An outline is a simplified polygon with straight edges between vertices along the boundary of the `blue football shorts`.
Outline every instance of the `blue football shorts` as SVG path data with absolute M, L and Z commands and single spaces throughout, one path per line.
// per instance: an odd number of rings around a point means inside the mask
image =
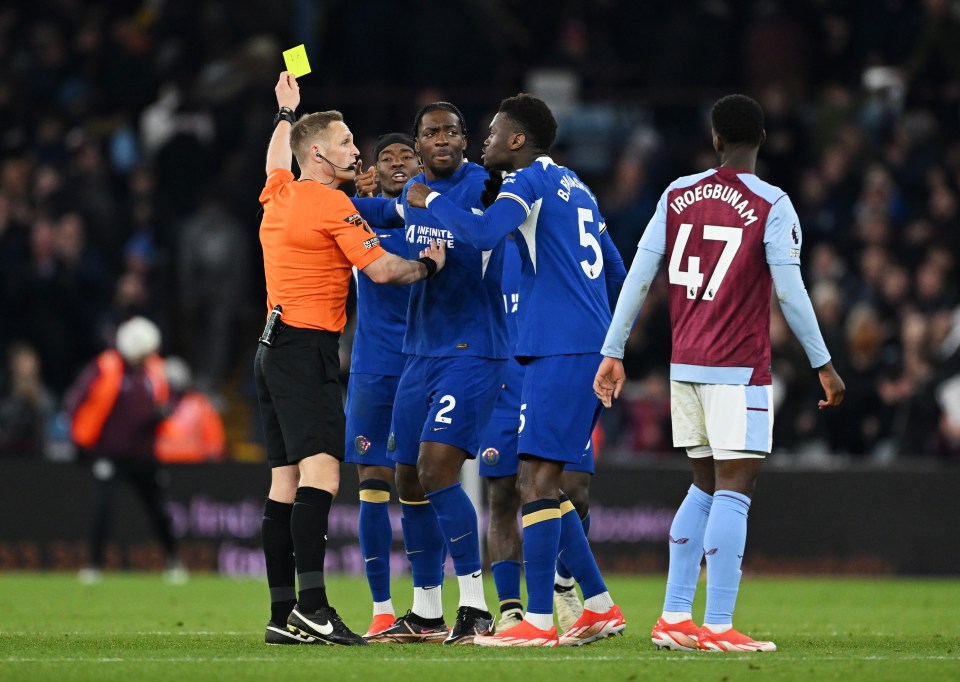
M 419 455 L 419 444 L 423 441 L 444 443 L 464 450 L 470 458 L 475 457 L 479 447 L 482 430 L 489 422 L 494 404 L 501 387 L 505 361 L 467 356 L 432 358 L 412 355 L 407 361 L 398 386 L 388 446 L 388 455 L 392 461 L 415 466 Z
M 483 430 L 478 453 L 480 475 L 486 477 L 500 477 L 516 475 L 518 469 L 517 446 L 519 422 L 519 408 L 524 369 L 516 360 L 511 358 L 507 361 L 503 379 L 489 423 Z
M 400 377 L 375 374 L 351 373 L 349 379 L 346 406 L 345 462 L 364 465 L 394 467 L 394 463 L 387 457 L 387 446 L 395 398 Z
M 518 442 L 518 453 L 563 462 L 567 470 L 586 471 L 585 448 L 589 445 L 590 437 L 602 411 L 602 405 L 593 393 L 592 383 L 602 356 L 598 353 L 573 355 L 563 355 L 531 358 L 526 365 L 521 398 L 521 419 Z M 592 446 L 590 462 L 592 466 Z

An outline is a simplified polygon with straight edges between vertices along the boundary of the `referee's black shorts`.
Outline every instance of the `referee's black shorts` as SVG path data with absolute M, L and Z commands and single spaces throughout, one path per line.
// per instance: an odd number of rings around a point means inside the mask
M 286 326 L 270 347 L 259 344 L 255 360 L 255 377 L 268 460 L 271 467 L 287 466 L 317 453 L 326 453 L 342 461 L 344 457 L 345 419 L 339 379 L 339 333 Z

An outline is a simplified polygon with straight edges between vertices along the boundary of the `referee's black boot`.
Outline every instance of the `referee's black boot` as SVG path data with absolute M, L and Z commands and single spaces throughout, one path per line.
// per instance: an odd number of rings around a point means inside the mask
M 264 640 L 266 644 L 275 645 L 287 645 L 310 644 L 314 643 L 316 638 L 312 636 L 303 635 L 298 631 L 295 632 L 287 629 L 286 625 L 278 625 L 272 620 L 267 623 Z
M 314 644 L 340 645 L 351 646 L 357 645 L 364 646 L 368 644 L 362 637 L 352 632 L 344 623 L 332 606 L 323 607 L 313 613 L 302 613 L 298 604 L 290 614 L 287 623 L 287 630 L 305 636 L 315 638 Z

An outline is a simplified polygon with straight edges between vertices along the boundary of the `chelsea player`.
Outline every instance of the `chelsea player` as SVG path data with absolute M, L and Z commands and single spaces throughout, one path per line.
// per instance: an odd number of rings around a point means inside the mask
M 486 481 L 489 522 L 487 530 L 487 548 L 501 613 L 496 629 L 499 633 L 517 624 L 524 618 L 520 596 L 522 545 L 517 522 L 520 500 L 516 484 L 519 465 L 517 446 L 524 367 L 514 358 L 510 358 L 490 421 L 481 440 L 479 459 L 479 473 Z M 593 443 L 591 438 L 579 463 L 565 465 L 560 487 L 574 505 L 587 534 L 590 524 L 588 507 L 590 479 L 595 470 Z M 516 348 L 518 308 L 523 304 L 519 295 L 521 266 L 520 256 L 514 237 L 508 236 L 504 259 L 502 286 L 510 349 Z M 577 593 L 574 580 L 559 559 L 554 588 L 554 608 L 561 631 L 569 629 L 584 611 Z M 606 231 L 601 238 L 608 295 L 612 308 L 626 274 L 622 259 Z M 487 184 L 494 199 L 500 186 L 501 173 L 495 171 L 493 184 Z
M 499 387 L 507 353 L 506 325 L 500 289 L 504 246 L 501 242 L 481 250 L 463 239 L 457 230 L 444 225 L 424 209 L 409 204 L 406 189 L 396 201 L 375 198 L 355 199 L 357 210 L 374 225 L 403 225 L 409 248 L 418 253 L 432 238 L 447 243 L 447 266 L 427 283 L 412 287 L 403 350 L 409 356 L 398 385 L 393 416 L 390 456 L 396 463 L 396 480 L 401 503 L 404 538 L 415 584 L 412 612 L 398 619 L 392 627 L 370 638 L 369 642 L 469 644 L 475 636 L 492 632 L 493 619 L 486 605 L 482 581 L 479 533 L 476 510 L 460 483 L 460 471 L 466 459 L 476 457 L 481 430 L 488 422 Z M 443 192 L 459 209 L 481 212 L 481 195 L 488 172 L 463 158 L 467 140 L 462 114 L 452 103 L 435 102 L 418 111 L 414 125 L 416 151 L 421 155 L 424 172 L 415 179 Z M 443 619 L 441 599 L 444 548 L 452 556 L 461 594 L 456 622 L 449 634 Z
M 365 636 L 369 638 L 392 626 L 396 619 L 390 593 L 390 556 L 392 533 L 388 509 L 395 465 L 388 456 L 387 445 L 396 390 L 406 358 L 402 351 L 410 286 L 383 287 L 378 285 L 363 273 L 354 269 L 357 291 L 357 327 L 353 342 L 346 408 L 346 462 L 356 464 L 358 472 L 360 507 L 358 533 L 365 571 L 373 600 L 373 620 Z M 379 137 L 374 148 L 375 164 L 367 174 L 373 189 L 379 184 L 382 198 L 394 198 L 398 196 L 406 182 L 419 172 L 413 138 L 406 134 L 392 133 Z M 408 250 L 403 227 L 387 228 L 372 225 L 381 246 L 387 251 L 404 257 Z M 363 179 L 359 174 L 355 181 L 360 192 Z
M 416 184 L 406 190 L 409 205 L 425 207 L 433 218 L 482 250 L 494 247 L 513 231 L 522 259 L 516 357 L 525 367 L 520 403 L 518 449 L 521 462 L 519 476 L 522 508 L 523 552 L 529 603 L 525 618 L 516 626 L 489 636 L 477 636 L 475 643 L 488 646 L 547 646 L 584 644 L 624 631 L 625 621 L 606 588 L 573 505 L 561 492 L 560 486 L 564 465 L 579 463 L 601 408 L 590 387 L 606 327 L 611 319 L 601 246 L 605 225 L 594 195 L 570 169 L 559 166 L 547 155 L 556 134 L 556 122 L 545 102 L 525 93 L 504 100 L 492 122 L 483 160 L 487 169 L 508 171 L 496 200 L 482 216 L 461 209 L 438 189 Z M 585 598 L 583 615 L 559 637 L 553 622 L 554 572 L 558 554 L 581 586 Z

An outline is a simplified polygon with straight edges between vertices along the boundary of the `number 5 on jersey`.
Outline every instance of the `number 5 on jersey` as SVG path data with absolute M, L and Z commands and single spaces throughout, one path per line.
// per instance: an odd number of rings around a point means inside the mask
M 700 256 L 689 256 L 687 270 L 682 270 L 682 260 L 693 225 L 689 223 L 682 223 L 679 227 L 676 241 L 671 256 L 668 268 L 669 283 L 686 287 L 687 299 L 696 299 L 699 289 L 703 286 L 704 274 L 699 270 Z M 743 228 L 711 225 L 703 225 L 703 239 L 725 242 L 723 250 L 701 300 L 710 301 L 714 299 L 741 244 Z
M 594 254 L 594 260 L 591 264 L 587 259 L 580 261 L 580 265 L 584 273 L 591 279 L 596 279 L 602 271 L 603 265 L 602 253 L 600 244 L 596 237 L 591 233 L 587 231 L 586 225 L 593 222 L 593 212 L 589 209 L 580 207 L 578 210 L 578 223 L 581 246 L 592 250 Z

